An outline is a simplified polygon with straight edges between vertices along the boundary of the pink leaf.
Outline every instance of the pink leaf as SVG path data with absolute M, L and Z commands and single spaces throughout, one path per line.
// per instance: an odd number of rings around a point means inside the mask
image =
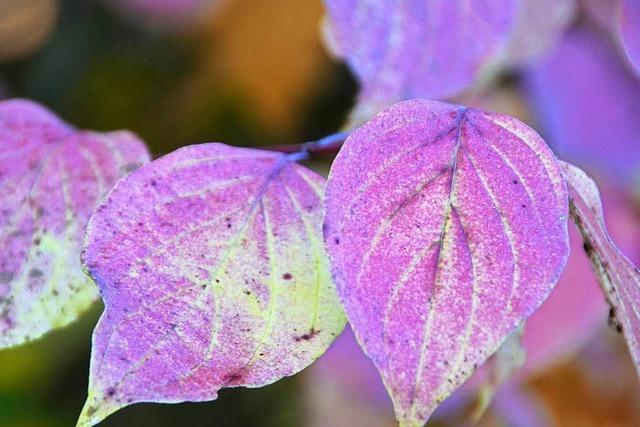
M 504 45 L 516 19 L 518 2 L 513 0 L 440 1 L 426 0 L 325 0 L 329 15 L 328 36 L 330 47 L 336 55 L 345 58 L 361 84 L 359 106 L 360 114 L 367 117 L 396 101 L 409 98 L 445 98 L 458 94 L 476 79 L 480 70 Z
M 150 159 L 144 144 L 129 132 L 100 133 L 76 130 L 39 105 L 25 100 L 9 100 L 0 102 L 0 216 L 0 316 L 0 347 L 14 346 L 39 337 L 51 330 L 68 324 L 97 299 L 97 290 L 91 281 L 82 271 L 80 261 L 81 246 L 86 224 L 95 206 L 119 178 Z
M 594 270 L 611 306 L 611 320 L 623 333 L 636 367 L 640 370 L 640 271 L 617 247 L 608 235 L 601 206 L 600 195 L 596 184 L 580 169 L 568 163 L 561 163 L 568 186 L 570 201 L 570 212 L 583 237 L 585 251 L 591 260 Z
M 415 100 L 396 104 L 353 133 L 346 141 L 331 170 L 326 196 L 325 241 L 332 263 L 334 278 L 351 324 L 361 345 L 380 371 L 402 425 L 423 425 L 436 406 L 498 348 L 504 339 L 543 302 L 555 284 L 568 256 L 566 189 L 557 161 L 542 139 L 525 125 L 511 118 L 433 101 Z
M 621 11 L 619 21 L 619 30 L 621 40 L 629 61 L 634 68 L 636 72 L 640 74 L 640 0 L 622 0 Z
M 296 155 L 231 147 L 220 144 L 204 144 L 182 148 L 136 171 L 112 190 L 90 221 L 85 244 L 84 264 L 101 289 L 106 309 L 94 333 L 88 399 L 78 425 L 92 425 L 124 406 L 143 401 L 170 402 L 214 400 L 220 388 L 241 386 L 259 387 L 296 373 L 318 358 L 344 327 L 345 319 L 334 289 L 321 235 L 323 178 L 294 162 Z

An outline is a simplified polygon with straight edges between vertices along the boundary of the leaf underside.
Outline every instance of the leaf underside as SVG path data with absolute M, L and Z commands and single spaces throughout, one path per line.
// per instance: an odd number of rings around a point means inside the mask
M 92 425 L 124 406 L 142 401 L 166 403 L 213 400 L 220 388 L 241 386 L 259 387 L 300 371 L 321 355 L 346 324 L 332 283 L 321 233 L 321 199 L 324 189 L 324 179 L 280 153 L 230 147 L 220 144 L 204 144 L 182 148 L 142 168 L 115 187 L 90 221 L 85 244 L 84 264 L 101 289 L 106 309 L 94 333 L 88 401 L 77 425 Z
M 555 284 L 568 256 L 566 187 L 554 155 L 536 133 L 515 119 L 432 101 L 417 100 L 398 103 L 352 134 L 333 163 L 327 187 L 324 234 L 338 291 L 358 341 L 376 365 L 393 400 L 400 424 L 408 426 L 423 425 L 436 407 L 500 346 L 503 340 L 545 300 Z
M 567 181 L 570 200 L 570 214 L 581 233 L 584 241 L 584 248 L 591 261 L 594 270 L 611 307 L 610 320 L 623 333 L 636 368 L 640 372 L 640 271 L 617 247 L 610 237 L 605 224 L 600 195 L 597 184 L 580 169 L 573 165 L 563 162 L 562 167 Z

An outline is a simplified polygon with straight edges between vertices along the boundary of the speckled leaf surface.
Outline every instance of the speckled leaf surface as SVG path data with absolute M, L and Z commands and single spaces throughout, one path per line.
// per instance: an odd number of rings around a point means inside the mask
M 97 288 L 81 270 L 80 255 L 85 227 L 95 206 L 120 177 L 150 160 L 144 143 L 128 132 L 100 133 L 76 130 L 39 105 L 25 100 L 7 100 L 0 103 L 0 231 L 0 347 L 10 347 L 38 338 L 52 329 L 64 326 L 71 322 L 98 297 Z
M 481 68 L 486 64 L 504 47 L 517 16 L 518 2 L 514 0 L 476 0 L 472 1 L 408 0 L 324 0 L 328 10 L 328 33 L 329 47 L 336 55 L 345 59 L 360 82 L 361 89 L 358 109 L 364 118 L 399 100 L 411 98 L 445 98 L 458 94 L 476 79 Z
M 621 40 L 629 61 L 635 70 L 640 76 L 640 0 L 622 0 L 621 9 L 619 16 L 619 30 Z
M 583 236 L 584 244 L 584 249 L 590 259 L 599 281 L 612 308 L 611 319 L 623 333 L 636 367 L 640 371 L 640 271 L 618 248 L 609 236 L 605 223 L 599 190 L 595 182 L 580 169 L 568 163 L 563 163 L 562 167 L 567 181 L 570 200 L 570 210 L 572 218 Z
M 203 144 L 182 148 L 136 171 L 112 190 L 92 218 L 87 231 L 84 264 L 101 289 L 106 309 L 94 333 L 88 401 L 77 425 L 92 425 L 122 407 L 141 401 L 170 402 L 214 400 L 220 388 L 241 386 L 259 387 L 296 373 L 320 356 L 344 327 L 345 319 L 333 285 L 321 233 L 324 179 L 281 153 L 229 147 L 222 144 Z
M 497 349 L 506 337 L 546 299 L 564 266 L 568 253 L 566 188 L 556 159 L 539 135 L 515 119 L 434 101 L 416 100 L 396 104 L 350 135 L 334 163 L 327 186 L 324 234 L 338 290 L 357 339 L 380 371 L 403 426 L 423 425 L 436 406 Z

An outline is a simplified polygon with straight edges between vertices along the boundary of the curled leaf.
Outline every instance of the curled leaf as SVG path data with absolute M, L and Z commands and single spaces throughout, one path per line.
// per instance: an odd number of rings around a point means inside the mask
M 129 132 L 100 133 L 75 130 L 38 104 L 23 100 L 7 100 L 0 104 L 0 219 L 0 348 L 13 346 L 38 338 L 50 330 L 67 325 L 98 298 L 97 289 L 81 269 L 80 254 L 85 227 L 95 206 L 119 178 L 149 160 L 149 155 L 143 143 Z
M 583 236 L 584 244 L 584 249 L 590 259 L 599 281 L 611 306 L 610 321 L 619 331 L 623 332 L 630 352 L 636 367 L 640 371 L 640 271 L 617 247 L 609 236 L 604 220 L 599 190 L 595 182 L 576 166 L 563 162 L 562 166 L 568 186 L 571 216 Z
M 321 235 L 323 178 L 294 162 L 294 155 L 225 146 L 221 144 L 204 144 L 182 148 L 145 166 L 122 181 L 108 195 L 90 221 L 85 244 L 84 264 L 101 289 L 106 309 L 94 332 L 88 400 L 77 425 L 92 425 L 124 406 L 145 401 L 168 403 L 213 400 L 220 388 L 241 386 L 259 387 L 296 373 L 320 356 L 344 326 L 345 320 L 334 290 Z
M 447 1 L 425 0 L 325 0 L 329 17 L 327 38 L 330 46 L 336 55 L 345 59 L 360 82 L 361 90 L 357 115 L 361 115 L 367 118 L 394 102 L 409 98 L 445 98 L 458 94 L 477 78 L 480 71 L 504 45 L 511 31 L 517 15 L 518 2 L 514 0 Z
M 622 0 L 620 17 L 619 18 L 619 30 L 621 40 L 629 61 L 634 68 L 636 72 L 640 74 L 640 0 Z
M 332 167 L 326 193 L 325 241 L 332 263 L 334 279 L 357 338 L 382 375 L 402 426 L 423 425 L 434 409 L 501 345 L 508 335 L 543 302 L 555 284 L 568 256 L 566 188 L 556 159 L 539 135 L 515 119 L 439 102 L 417 100 L 398 103 L 352 134 L 347 140 Z

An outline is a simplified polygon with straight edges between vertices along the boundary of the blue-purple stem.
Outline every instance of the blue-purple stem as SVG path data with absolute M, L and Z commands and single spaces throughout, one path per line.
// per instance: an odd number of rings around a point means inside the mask
M 282 152 L 283 153 L 288 154 L 288 160 L 293 161 L 300 161 L 309 159 L 313 154 L 334 153 L 339 151 L 342 145 L 351 132 L 350 130 L 329 135 L 318 140 L 308 142 L 300 144 L 265 147 L 265 149 Z

